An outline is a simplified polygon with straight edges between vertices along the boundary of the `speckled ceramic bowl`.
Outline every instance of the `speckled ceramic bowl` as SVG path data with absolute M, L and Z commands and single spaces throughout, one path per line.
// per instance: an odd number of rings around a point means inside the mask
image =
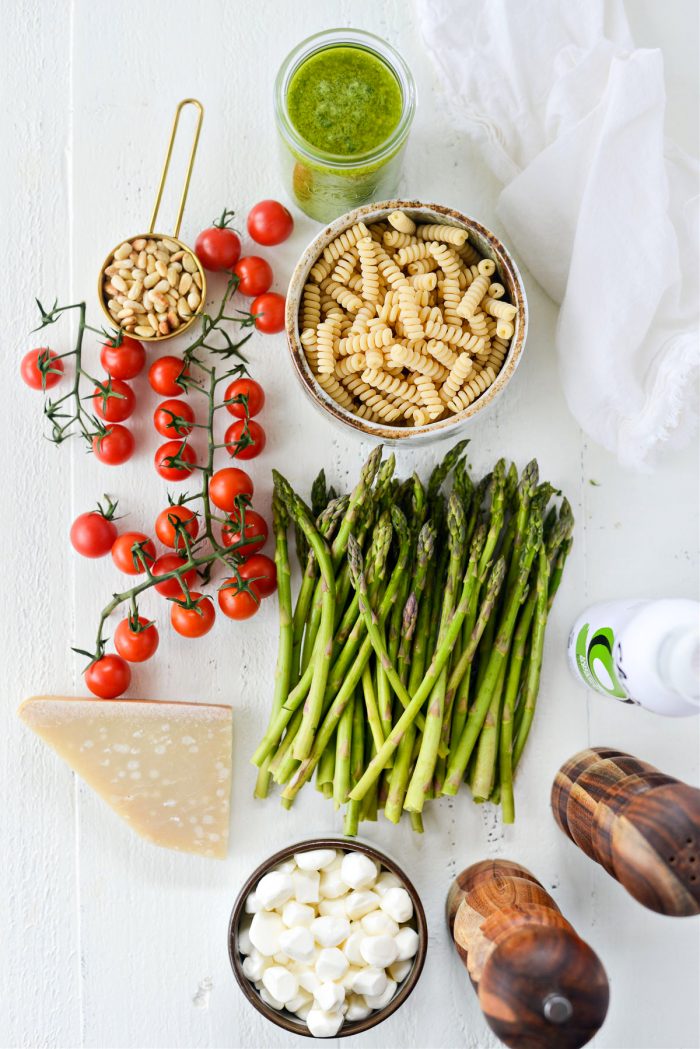
M 330 419 L 363 435 L 387 442 L 427 443 L 439 438 L 451 438 L 464 429 L 465 424 L 492 403 L 509 382 L 522 356 L 527 332 L 528 316 L 527 302 L 522 280 L 516 265 L 508 251 L 495 235 L 475 220 L 457 211 L 435 204 L 425 204 L 418 201 L 392 200 L 360 207 L 340 217 L 323 229 L 304 251 L 292 274 L 286 301 L 286 328 L 288 344 L 295 374 L 312 403 Z M 342 232 L 361 220 L 368 224 L 384 219 L 394 210 L 402 210 L 419 223 L 446 223 L 468 230 L 470 243 L 485 257 L 492 258 L 496 265 L 496 275 L 506 290 L 505 300 L 517 306 L 513 335 L 508 353 L 493 384 L 462 412 L 424 426 L 398 426 L 372 422 L 358 417 L 335 402 L 317 383 L 308 364 L 300 341 L 299 312 L 303 288 L 310 270 L 325 247 Z
M 299 1018 L 285 1010 L 277 1011 L 263 1001 L 256 987 L 244 974 L 242 966 L 243 959 L 238 947 L 239 928 L 245 913 L 245 901 L 263 876 L 278 864 L 298 853 L 323 848 L 362 852 L 370 857 L 384 870 L 391 871 L 399 878 L 410 895 L 414 910 L 413 922 L 419 938 L 418 950 L 414 959 L 412 969 L 400 984 L 394 996 L 386 1006 L 373 1012 L 363 1020 L 344 1023 L 334 1038 L 342 1038 L 357 1035 L 376 1026 L 400 1008 L 415 988 L 425 963 L 428 941 L 428 931 L 425 913 L 417 891 L 403 870 L 391 859 L 375 848 L 355 839 L 321 838 L 299 842 L 284 848 L 260 865 L 245 882 L 235 902 L 230 919 L 228 943 L 230 959 L 235 978 L 245 996 L 261 1014 L 278 1026 L 295 1035 L 312 1038 L 307 1026 Z

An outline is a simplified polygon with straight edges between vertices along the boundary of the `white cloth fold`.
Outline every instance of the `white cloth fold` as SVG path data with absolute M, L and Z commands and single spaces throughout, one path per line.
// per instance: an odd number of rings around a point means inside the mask
M 699 365 L 698 322 L 698 163 L 664 139 L 665 94 L 661 51 L 634 49 L 621 0 L 416 0 L 420 28 L 436 65 L 453 122 L 478 143 L 484 159 L 503 187 L 497 209 L 509 242 L 544 289 L 561 306 L 556 335 L 562 382 L 569 407 L 584 431 L 615 453 L 623 464 L 646 469 L 662 445 L 680 445 L 691 437 L 696 419 Z

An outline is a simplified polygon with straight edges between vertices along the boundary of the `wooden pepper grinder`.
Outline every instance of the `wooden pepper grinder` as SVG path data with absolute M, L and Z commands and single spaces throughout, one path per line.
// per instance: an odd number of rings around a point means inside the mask
M 505 1044 L 516 1049 L 574 1049 L 587 1043 L 602 1025 L 608 1009 L 609 991 L 607 978 L 599 958 L 576 933 L 547 891 L 526 868 L 507 860 L 485 860 L 466 869 L 453 882 L 447 898 L 447 920 L 458 952 L 467 969 L 487 1022 Z
M 669 916 L 686 916 L 700 913 L 700 791 L 656 769 L 647 763 L 613 748 L 590 748 L 575 755 L 561 767 L 554 780 L 551 802 L 555 819 L 563 831 L 590 857 L 621 883 L 634 898 L 650 909 Z

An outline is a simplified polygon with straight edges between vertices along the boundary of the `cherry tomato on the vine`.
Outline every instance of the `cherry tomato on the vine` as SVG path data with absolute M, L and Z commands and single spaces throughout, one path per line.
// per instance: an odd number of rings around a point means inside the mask
M 254 380 L 249 378 L 242 378 L 233 381 L 226 389 L 224 400 L 229 401 L 239 398 L 246 398 L 247 404 L 247 414 L 250 419 L 259 414 L 265 403 L 265 395 L 262 386 Z M 235 417 L 241 419 L 246 419 L 246 409 L 243 401 L 226 405 L 226 410 Z
M 256 329 L 267 334 L 275 334 L 283 330 L 285 323 L 285 297 L 277 293 L 267 292 L 256 297 L 251 305 L 250 312 L 256 317 L 255 322 Z
M 161 556 L 154 562 L 151 568 L 152 576 L 157 577 L 167 575 L 187 564 L 186 560 L 177 554 L 170 553 Z M 154 584 L 156 591 L 164 597 L 182 597 L 183 589 L 177 577 L 173 577 Z M 181 575 L 188 589 L 194 585 L 196 580 L 196 568 L 190 568 Z
M 143 566 L 143 559 L 150 565 L 154 563 L 156 555 L 155 545 L 148 536 L 140 532 L 131 531 L 123 533 L 117 537 L 111 549 L 112 558 L 117 568 L 126 574 L 133 575 L 142 574 L 145 570 Z M 140 547 L 140 551 L 131 549 L 137 545 Z
M 231 424 L 225 432 L 225 441 L 229 454 L 233 457 L 243 460 L 255 459 L 264 449 L 266 444 L 266 437 L 264 429 L 254 419 L 246 421 L 240 420 Z
M 121 422 L 127 419 L 133 412 L 136 400 L 133 390 L 127 383 L 119 379 L 108 377 L 105 381 L 103 390 L 99 387 L 95 388 L 92 400 L 94 411 L 102 419 L 109 422 Z
M 155 360 L 149 368 L 148 379 L 153 391 L 165 397 L 179 397 L 186 391 L 186 387 L 180 384 L 182 379 L 189 377 L 189 371 L 181 359 L 171 355 L 165 355 Z
M 213 626 L 215 618 L 215 611 L 213 603 L 209 597 L 205 597 L 196 592 L 191 592 L 191 598 L 196 603 L 194 608 L 186 608 L 173 601 L 171 608 L 171 623 L 176 632 L 182 636 L 191 638 L 200 637 L 207 633 Z
M 185 463 L 196 464 L 196 456 L 193 450 L 182 440 L 173 440 L 161 445 L 155 454 L 154 462 L 157 473 L 166 480 L 173 481 L 185 480 L 193 471 L 193 466 L 186 466 L 170 465 L 169 460 L 176 458 Z
M 84 675 L 87 687 L 96 696 L 103 699 L 114 699 L 124 693 L 129 687 L 131 680 L 131 670 L 127 662 L 120 655 L 108 654 L 93 662 L 86 670 Z
M 119 655 L 129 662 L 143 662 L 152 657 L 158 647 L 159 641 L 159 635 L 155 625 L 143 617 L 138 617 L 139 630 L 133 629 L 131 617 L 127 617 L 118 624 L 114 636 L 114 643 Z
M 31 388 L 35 390 L 46 390 L 55 386 L 61 381 L 64 371 L 63 361 L 59 359 L 56 353 L 47 347 L 40 347 L 29 351 L 22 359 L 20 370 L 23 381 Z
M 93 558 L 99 558 L 109 553 L 118 535 L 117 528 L 113 521 L 98 511 L 91 511 L 79 515 L 72 524 L 70 531 L 70 541 L 76 551 L 84 557 Z
M 231 269 L 240 257 L 241 244 L 238 234 L 232 229 L 228 228 L 228 223 L 235 213 L 225 210 L 222 216 L 210 227 L 201 232 L 195 241 L 195 252 L 205 269 L 215 272 Z
M 255 584 L 251 584 L 249 589 L 241 589 L 234 578 L 227 578 L 218 591 L 218 601 L 221 611 L 228 617 L 235 620 L 245 620 L 255 615 L 260 606 L 260 597 Z
M 232 467 L 227 467 L 214 472 L 209 484 L 209 494 L 212 502 L 220 509 L 231 514 L 236 508 L 236 501 L 239 496 L 246 496 L 252 498 L 254 491 L 253 481 L 245 471 Z
M 192 408 L 187 402 L 177 399 L 169 399 L 160 403 L 154 413 L 153 420 L 156 431 L 163 436 L 172 439 L 185 437 L 191 433 L 195 419 L 195 414 Z
M 239 568 L 239 573 L 242 578 L 251 582 L 263 598 L 270 596 L 277 589 L 277 576 L 275 563 L 270 558 L 263 554 L 256 554 L 247 558 Z
M 115 379 L 127 380 L 133 378 L 141 372 L 145 364 L 146 356 L 145 350 L 142 344 L 129 336 L 123 336 L 119 345 L 115 345 L 116 340 L 110 339 L 102 345 L 100 356 L 102 365 L 110 376 Z
M 269 246 L 281 243 L 291 235 L 294 227 L 294 222 L 292 216 L 286 207 L 277 201 L 268 199 L 260 202 L 254 206 L 248 214 L 247 223 L 248 232 L 253 240 L 263 245 Z
M 245 537 L 248 542 L 240 550 L 241 555 L 246 557 L 255 553 L 263 547 L 268 537 L 269 531 L 267 523 L 262 515 L 251 509 L 245 509 Z M 221 537 L 222 545 L 229 547 L 237 545 L 242 539 L 241 516 L 235 510 L 231 515 L 231 523 L 222 526 Z
M 168 507 L 159 513 L 155 523 L 156 536 L 165 546 L 177 549 L 184 549 L 184 541 L 181 534 L 176 531 L 175 524 L 179 521 L 191 538 L 195 539 L 198 533 L 198 523 L 195 513 L 187 507 L 180 505 L 175 505 Z
M 238 289 L 243 295 L 251 297 L 257 296 L 269 289 L 273 280 L 273 272 L 268 262 L 259 256 L 247 256 L 240 259 L 234 267 L 234 272 L 239 279 Z
M 93 438 L 92 446 L 95 456 L 99 461 L 108 465 L 119 465 L 127 461 L 133 453 L 135 445 L 134 437 L 129 429 L 117 423 L 106 426 L 105 434 L 98 434 Z

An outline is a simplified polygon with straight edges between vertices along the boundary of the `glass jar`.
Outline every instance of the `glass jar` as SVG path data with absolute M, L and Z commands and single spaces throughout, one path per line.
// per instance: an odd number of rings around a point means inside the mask
M 415 111 L 416 97 L 414 80 L 403 58 L 381 38 L 361 30 L 335 29 L 318 33 L 299 44 L 287 57 L 279 71 L 274 88 L 275 116 L 281 144 L 281 154 L 285 177 L 292 198 L 305 213 L 318 221 L 328 222 L 347 211 L 369 202 L 391 198 L 397 190 L 403 152 Z M 401 93 L 401 111 L 395 126 L 382 142 L 366 151 L 346 154 L 326 152 L 302 137 L 291 120 L 288 103 L 289 88 L 295 75 L 310 58 L 333 48 L 343 48 L 363 51 L 380 60 L 396 80 Z

